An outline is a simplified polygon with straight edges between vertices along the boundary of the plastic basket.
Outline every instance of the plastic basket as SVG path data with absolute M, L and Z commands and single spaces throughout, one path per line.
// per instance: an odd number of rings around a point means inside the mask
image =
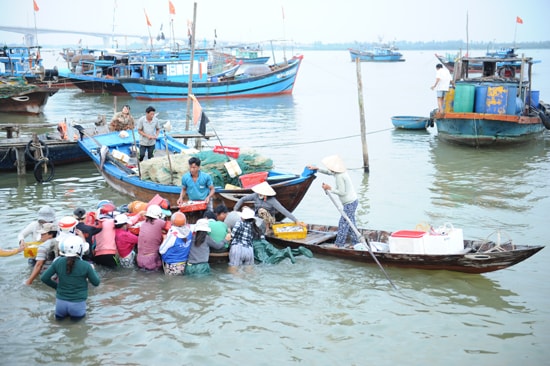
M 195 211 L 206 210 L 207 206 L 207 205 L 206 201 L 188 201 L 183 204 L 183 205 L 179 206 L 180 212 L 191 212 Z
M 213 150 L 213 152 L 224 155 L 226 155 L 235 159 L 239 157 L 240 153 L 240 148 L 238 147 L 233 147 L 216 145 Z
M 278 238 L 291 240 L 296 239 L 302 239 L 306 238 L 307 234 L 307 228 L 303 227 L 303 226 L 292 223 L 287 223 L 283 224 L 274 224 L 272 227 L 274 235 Z
M 250 188 L 267 180 L 268 172 L 255 172 L 257 173 L 252 173 L 240 176 L 240 180 L 243 188 Z

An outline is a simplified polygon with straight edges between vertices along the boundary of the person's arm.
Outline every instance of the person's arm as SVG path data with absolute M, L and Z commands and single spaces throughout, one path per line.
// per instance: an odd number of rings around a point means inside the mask
M 22 230 L 20 232 L 18 235 L 18 240 L 20 245 L 25 245 L 25 238 L 30 235 L 34 232 L 34 229 L 37 224 L 37 222 L 34 222 L 34 221 L 30 223 Z
M 24 246 L 20 246 L 19 248 L 16 248 L 8 250 L 0 249 L 0 257 L 6 257 L 18 254 L 20 251 L 24 250 Z
M 184 197 L 188 196 L 187 195 L 186 190 L 186 186 L 182 186 L 181 192 L 179 197 L 177 201 L 178 206 L 179 205 L 182 205 L 184 201 Z
M 36 262 L 32 272 L 30 276 L 25 283 L 27 285 L 31 285 L 36 277 L 39 275 L 45 261 L 43 260 L 36 261 Z
M 240 198 L 234 206 L 233 209 L 235 211 L 239 211 L 243 204 L 248 201 L 254 201 L 255 193 L 253 193 L 244 196 Z
M 300 221 L 289 211 L 275 198 L 271 198 L 270 202 L 274 209 L 276 210 L 281 214 L 293 221 L 297 223 Z
M 218 242 L 216 242 L 208 235 L 207 234 L 205 241 L 206 244 L 211 248 L 216 249 L 220 249 L 224 247 L 227 242 L 226 238 L 224 238 Z
M 208 203 L 209 203 L 211 199 L 215 193 L 215 189 L 214 185 L 210 185 L 210 190 L 208 195 L 205 199 L 205 202 Z
M 89 281 L 92 285 L 97 286 L 100 284 L 100 279 L 97 273 L 93 267 L 92 265 L 88 264 L 88 269 L 87 276 Z

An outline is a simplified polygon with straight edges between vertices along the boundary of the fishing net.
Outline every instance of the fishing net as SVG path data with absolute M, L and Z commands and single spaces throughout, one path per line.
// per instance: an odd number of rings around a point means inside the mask
M 229 158 L 225 155 L 209 151 L 204 151 L 189 153 L 170 154 L 170 160 L 165 156 L 157 156 L 151 159 L 146 160 L 140 163 L 141 175 L 142 179 L 151 181 L 162 184 L 172 184 L 179 185 L 182 177 L 189 169 L 188 160 L 193 156 L 198 157 L 201 161 L 201 170 L 211 176 L 214 184 L 214 186 L 223 187 L 227 184 L 240 186 L 240 181 L 238 176 L 234 177 L 230 176 L 225 166 Z M 267 171 L 273 169 L 273 161 L 260 155 L 253 150 L 242 151 L 236 160 L 243 174 Z

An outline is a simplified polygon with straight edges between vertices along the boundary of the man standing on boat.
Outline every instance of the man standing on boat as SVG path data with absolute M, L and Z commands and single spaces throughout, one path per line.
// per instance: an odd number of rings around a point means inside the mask
M 205 201 L 209 208 L 212 209 L 211 199 L 215 193 L 215 189 L 212 178 L 209 174 L 200 171 L 201 160 L 197 157 L 191 157 L 188 162 L 189 166 L 189 171 L 182 176 L 182 188 L 177 204 L 181 206 L 184 202 L 184 199 L 187 195 L 187 199 L 191 201 Z
M 154 107 L 150 106 L 146 108 L 145 115 L 140 118 L 137 122 L 137 126 L 138 132 L 140 136 L 139 149 L 139 162 L 144 160 L 146 150 L 148 155 L 148 159 L 153 158 L 155 145 L 161 129 L 160 123 L 159 122 L 155 115 L 156 111 Z
M 436 64 L 436 77 L 435 84 L 430 88 L 433 90 L 435 89 L 437 93 L 437 99 L 438 103 L 439 113 L 444 113 L 444 101 L 445 95 L 448 91 L 451 83 L 452 77 L 450 73 L 447 68 L 446 68 L 441 64 Z

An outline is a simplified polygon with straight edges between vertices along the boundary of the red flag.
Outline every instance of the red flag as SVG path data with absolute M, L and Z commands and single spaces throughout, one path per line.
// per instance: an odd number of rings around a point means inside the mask
M 522 17 L 521 19 L 518 15 L 516 18 L 516 22 L 520 24 L 524 24 L 523 23 Z
M 151 27 L 152 26 L 149 19 L 147 14 L 144 8 L 144 13 L 146 18 L 147 26 Z
M 39 8 L 35 0 L 33 0 L 33 3 L 34 11 L 37 12 L 39 11 Z
M 192 99 L 193 103 L 193 124 L 196 125 L 200 119 L 202 112 L 202 108 L 196 97 L 194 95 L 190 94 L 189 97 Z
M 169 12 L 171 15 L 175 15 L 176 13 L 175 8 L 172 2 L 169 0 Z

